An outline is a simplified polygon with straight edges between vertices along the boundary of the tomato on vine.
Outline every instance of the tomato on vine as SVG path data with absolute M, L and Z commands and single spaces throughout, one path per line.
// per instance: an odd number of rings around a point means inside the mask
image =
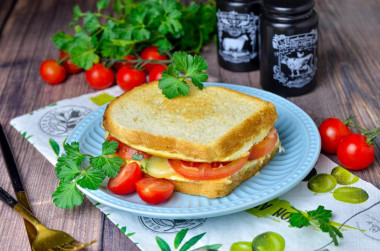
M 331 153 L 336 153 L 337 151 L 338 145 L 340 141 L 344 136 L 352 134 L 352 132 L 348 126 L 346 125 L 350 122 L 350 117 L 345 123 L 340 120 L 336 118 L 328 118 L 322 122 L 319 127 L 319 131 L 321 138 L 322 145 L 322 149 L 326 152 Z
M 67 52 L 61 51 L 59 54 L 59 61 L 64 60 L 62 63 L 62 66 L 66 69 L 67 73 L 71 74 L 75 74 L 80 72 L 84 70 L 83 69 L 76 65 L 71 62 L 70 56 Z
M 112 69 L 107 68 L 101 63 L 96 63 L 98 64 L 93 64 L 92 68 L 86 71 L 85 76 L 86 74 L 86 80 L 87 82 L 92 88 L 97 89 L 104 89 L 109 87 L 114 83 L 115 75 Z
M 61 65 L 58 64 L 56 60 L 52 59 L 48 59 L 44 61 L 41 63 L 39 71 L 41 76 L 44 81 L 52 85 L 54 85 L 62 83 L 65 79 L 67 74 L 65 68 Z
M 146 75 L 144 71 L 132 68 L 121 68 L 117 73 L 116 77 L 116 81 L 119 86 L 122 90 L 127 91 L 131 90 L 135 87 L 140 85 L 144 83 L 146 83 Z
M 374 146 L 367 142 L 367 138 L 363 135 L 355 133 L 344 137 L 340 142 L 337 151 L 337 155 L 338 159 L 345 168 L 352 170 L 359 170 L 367 167 L 374 161 L 375 153 Z
M 167 67 L 163 65 L 156 65 L 156 66 L 152 68 L 149 72 L 149 82 L 155 81 L 156 80 L 160 80 L 162 76 L 163 71 L 167 69 Z
M 168 58 L 164 55 L 159 54 L 158 49 L 157 47 L 152 46 L 145 48 L 140 55 L 141 59 L 146 60 L 156 60 L 160 61 L 164 60 L 168 60 Z M 149 72 L 154 67 L 159 64 L 146 63 L 143 67 L 145 71 Z
M 128 62 L 117 62 L 113 64 L 113 68 L 117 71 L 121 69 L 122 68 L 129 68 L 133 67 L 136 63 Z M 126 55 L 128 56 L 123 57 L 123 59 L 128 60 L 136 60 L 136 57 L 135 57 L 131 55 Z

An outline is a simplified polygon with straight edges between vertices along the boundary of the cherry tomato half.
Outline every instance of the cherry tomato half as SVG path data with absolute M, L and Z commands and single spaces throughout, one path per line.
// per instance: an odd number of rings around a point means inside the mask
M 186 178 L 193 180 L 208 180 L 219 179 L 230 176 L 242 168 L 247 161 L 249 157 L 244 157 L 237 160 L 230 162 L 214 162 L 210 163 L 196 162 L 191 162 L 180 160 L 169 159 L 168 161 L 172 168 L 179 174 Z
M 367 139 L 366 137 L 360 134 L 355 133 L 347 136 L 343 137 L 338 145 L 337 154 L 338 159 L 345 168 L 353 170 L 359 170 L 367 167 L 373 162 L 375 155 L 374 145 L 368 145 L 366 141 Z
M 163 71 L 166 70 L 167 67 L 163 65 L 157 65 L 153 67 L 149 72 L 149 82 L 155 81 L 156 80 L 160 80 L 162 76 Z
M 135 64 L 136 63 L 126 62 L 116 62 L 115 64 L 114 62 L 113 68 L 117 71 L 122 68 L 130 68 L 134 66 Z M 123 59 L 128 60 L 136 60 L 136 58 L 135 57 L 131 55 L 126 55 L 128 56 L 123 57 Z
M 69 59 L 65 60 L 62 64 L 62 66 L 66 69 L 67 73 L 71 74 L 75 74 L 81 72 L 83 69 L 76 65 L 72 63 L 71 59 L 70 58 L 70 55 L 66 52 L 61 51 L 59 54 L 59 60 L 66 58 L 69 58 Z
M 352 132 L 343 122 L 336 118 L 328 118 L 321 123 L 318 129 L 321 137 L 322 148 L 325 152 L 332 153 L 336 153 L 337 151 L 338 145 L 340 141 L 344 136 L 352 134 Z
M 110 87 L 114 82 L 114 78 L 115 78 L 113 70 L 111 69 L 106 68 L 102 63 L 96 63 L 98 64 L 93 64 L 92 68 L 86 71 L 86 80 L 87 82 L 92 88 L 97 89 L 104 89 Z
M 115 141 L 119 143 L 119 145 L 116 149 L 116 154 L 120 157 L 124 159 L 133 159 L 133 155 L 140 155 L 144 157 L 142 158 L 146 160 L 149 159 L 152 155 L 149 154 L 142 151 L 137 150 L 123 143 L 112 136 L 108 138 L 108 140 L 113 141 Z
M 146 76 L 144 72 L 144 71 L 131 68 L 121 68 L 117 73 L 116 77 L 116 81 L 119 86 L 122 90 L 127 91 L 131 90 L 135 87 L 140 85 L 144 83 L 146 83 Z
M 268 135 L 260 142 L 254 145 L 250 150 L 250 154 L 248 160 L 253 160 L 264 156 L 272 152 L 273 148 L 274 148 L 278 140 L 278 135 L 277 131 L 275 127 L 273 127 L 270 131 Z
M 44 81 L 52 85 L 55 85 L 61 83 L 65 80 L 67 74 L 65 68 L 57 63 L 56 60 L 52 59 L 48 59 L 44 61 L 41 63 L 39 71 L 41 76 Z
M 120 171 L 116 177 L 110 179 L 108 183 L 108 189 L 114 193 L 116 194 L 123 195 L 129 194 L 135 191 L 136 189 L 136 182 L 142 178 L 142 172 L 139 166 L 136 162 L 132 162 L 127 165 L 121 167 Z
M 146 202 L 150 204 L 158 204 L 163 202 L 167 200 L 172 194 L 174 190 L 174 184 L 170 181 L 165 179 L 159 178 L 149 177 L 145 177 L 136 182 L 136 190 L 141 199 Z
M 145 48 L 142 52 L 141 51 L 140 57 L 145 60 L 167 60 L 168 58 L 164 55 L 159 54 L 158 52 L 158 48 L 153 46 Z M 148 63 L 149 64 L 145 64 L 143 68 L 144 68 L 145 71 L 149 72 L 153 67 L 157 65 L 158 64 L 154 64 Z

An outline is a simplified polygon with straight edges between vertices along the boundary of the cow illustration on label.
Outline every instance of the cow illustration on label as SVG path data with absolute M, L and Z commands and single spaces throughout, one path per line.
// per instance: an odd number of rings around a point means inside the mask
M 278 59 L 278 64 L 274 65 L 273 70 L 273 78 L 279 81 L 284 86 L 292 88 L 301 88 L 311 82 L 317 70 L 317 46 L 318 36 L 317 29 L 314 29 L 308 33 L 300 34 L 289 36 L 275 34 L 272 41 L 273 48 L 275 49 L 275 55 Z
M 218 38 L 219 38 L 218 45 L 219 45 L 218 52 L 221 57 L 226 61 L 233 63 L 247 63 L 258 56 L 256 48 L 256 35 L 259 23 L 259 17 L 252 13 L 246 14 L 238 13 L 234 11 L 227 12 L 218 10 L 217 14 Z

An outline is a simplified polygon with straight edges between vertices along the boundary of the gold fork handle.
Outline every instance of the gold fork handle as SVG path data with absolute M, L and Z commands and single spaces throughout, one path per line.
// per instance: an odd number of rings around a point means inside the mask
M 0 199 L 4 201 L 5 203 L 11 207 L 22 216 L 23 216 L 23 218 L 27 220 L 36 228 L 37 232 L 43 228 L 45 228 L 32 213 L 19 203 L 1 187 L 0 188 Z

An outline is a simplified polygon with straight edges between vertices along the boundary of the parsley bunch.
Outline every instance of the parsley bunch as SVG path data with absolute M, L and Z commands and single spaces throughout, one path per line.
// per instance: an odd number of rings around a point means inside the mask
M 78 190 L 77 185 L 81 186 L 83 188 L 94 190 L 98 189 L 100 185 L 106 177 L 115 177 L 120 170 L 120 166 L 123 164 L 123 160 L 119 157 L 109 157 L 106 155 L 113 155 L 118 147 L 118 143 L 115 141 L 107 141 L 102 144 L 102 155 L 95 157 L 88 154 L 84 154 L 79 151 L 79 142 L 74 142 L 70 144 L 65 144 L 64 148 L 66 152 L 59 157 L 55 168 L 57 177 L 61 181 L 53 195 L 54 202 L 57 207 L 70 209 L 75 206 L 79 206 L 83 201 L 83 194 Z M 85 166 L 84 164 L 88 158 L 89 160 L 89 165 Z
M 292 208 L 298 212 L 296 213 L 291 213 L 289 219 L 290 226 L 296 227 L 300 228 L 304 226 L 309 226 L 311 225 L 320 228 L 324 232 L 328 232 L 330 236 L 333 240 L 335 246 L 338 246 L 337 236 L 341 238 L 343 237 L 342 233 L 335 226 L 331 225 L 329 220 L 332 215 L 332 211 L 326 209 L 320 205 L 316 210 L 308 211 L 306 215 L 297 209 L 293 207 Z
M 185 96 L 189 93 L 190 87 L 186 81 L 186 79 L 190 78 L 195 86 L 202 90 L 204 86 L 202 82 L 206 81 L 208 79 L 208 75 L 205 71 L 208 67 L 206 60 L 202 57 L 198 55 L 192 56 L 186 53 L 182 52 L 177 52 L 173 54 L 173 61 L 167 68 L 163 73 L 158 85 L 162 92 L 166 97 L 170 99 L 181 95 Z M 183 73 L 182 77 L 179 73 Z
M 214 1 L 210 1 L 206 4 L 201 3 L 197 4 L 193 2 L 187 7 L 175 0 L 143 0 L 136 2 L 132 0 L 115 0 L 109 15 L 104 14 L 105 10 L 109 11 L 110 0 L 100 0 L 97 4 L 97 12 L 83 12 L 78 5 L 74 7 L 74 20 L 69 24 L 70 28 L 74 27 L 75 35 L 59 32 L 52 37 L 54 44 L 62 51 L 69 53 L 73 63 L 86 70 L 91 68 L 93 63 L 97 63 L 101 60 L 107 67 L 116 62 L 125 62 L 124 55 L 137 54 L 143 49 L 149 46 L 155 45 L 163 52 L 169 52 L 173 50 L 180 50 L 198 54 L 202 47 L 210 41 L 210 36 L 215 32 L 216 22 L 216 10 Z M 81 20 L 83 21 L 83 25 L 77 25 Z

